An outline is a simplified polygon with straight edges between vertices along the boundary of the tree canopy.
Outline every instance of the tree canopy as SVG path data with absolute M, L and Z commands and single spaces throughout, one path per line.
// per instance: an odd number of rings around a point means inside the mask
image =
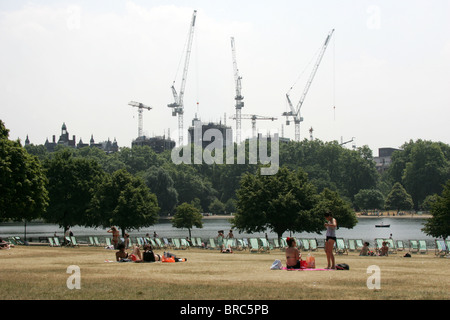
M 38 159 L 34 156 L 28 154 L 18 141 L 9 141 L 9 132 L 2 121 L 0 119 L 0 221 L 8 219 L 19 220 L 31 220 L 41 217 L 45 212 L 49 200 L 47 188 L 47 179 L 43 169 Z

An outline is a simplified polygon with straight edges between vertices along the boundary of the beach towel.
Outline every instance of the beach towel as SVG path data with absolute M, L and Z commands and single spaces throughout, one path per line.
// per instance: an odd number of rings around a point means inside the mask
M 307 268 L 295 269 L 283 267 L 282 270 L 293 271 L 333 271 L 336 269 L 330 269 L 314 268 Z

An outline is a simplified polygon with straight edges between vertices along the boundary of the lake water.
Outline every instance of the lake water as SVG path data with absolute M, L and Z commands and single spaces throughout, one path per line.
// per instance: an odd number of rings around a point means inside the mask
M 346 239 L 360 239 L 373 243 L 375 238 L 389 238 L 391 233 L 394 240 L 427 240 L 428 243 L 434 244 L 434 238 L 427 235 L 421 231 L 426 220 L 421 218 L 392 218 L 359 218 L 358 223 L 353 229 L 339 228 L 336 232 L 337 236 Z M 142 236 L 148 233 L 152 236 L 155 231 L 159 237 L 174 238 L 187 237 L 189 234 L 187 229 L 179 229 L 172 227 L 171 222 L 163 219 L 156 225 L 138 230 L 132 230 L 128 232 L 132 238 L 138 236 Z M 203 229 L 193 228 L 191 231 L 193 237 L 200 237 L 205 240 L 212 237 L 216 237 L 218 230 L 224 230 L 226 235 L 232 226 L 228 219 L 203 219 Z M 28 223 L 26 229 L 27 239 L 31 238 L 34 242 L 40 237 L 52 236 L 56 232 L 58 236 L 63 237 L 63 229 L 56 225 L 43 223 Z M 111 237 L 111 234 L 107 233 L 107 229 L 97 228 L 89 228 L 74 226 L 71 230 L 77 238 L 87 240 L 88 236 Z M 17 236 L 24 237 L 24 227 L 23 223 L 2 223 L 0 226 L 0 237 Z M 299 238 L 316 238 L 320 244 L 325 237 L 325 230 L 322 234 L 308 233 L 292 233 L 286 232 L 282 237 L 293 236 Z M 236 238 L 265 237 L 265 232 L 249 234 L 245 233 L 239 234 L 237 230 L 233 230 Z M 375 228 L 379 224 L 390 224 L 390 228 Z M 270 239 L 278 237 L 268 229 L 267 234 Z

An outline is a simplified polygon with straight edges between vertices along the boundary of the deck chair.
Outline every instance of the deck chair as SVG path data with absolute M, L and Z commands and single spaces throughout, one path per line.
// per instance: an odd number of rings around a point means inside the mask
M 112 247 L 111 239 L 108 237 L 105 238 L 105 243 L 107 247 Z
M 242 251 L 245 250 L 244 243 L 242 239 L 236 239 L 236 250 Z
M 337 238 L 336 241 L 335 246 L 335 250 L 337 254 L 348 254 L 348 251 L 343 238 Z
M 308 239 L 300 239 L 302 246 L 302 250 L 305 251 L 309 251 L 310 249 L 309 243 Z
M 280 246 L 279 241 L 276 237 L 274 240 L 273 238 L 273 247 L 276 249 L 280 249 Z
M 408 250 L 412 253 L 418 253 L 419 249 L 418 242 L 417 240 L 411 240 L 409 241 L 410 245 L 410 250 Z
M 318 249 L 317 239 L 309 239 L 310 249 L 312 251 L 317 251 Z
M 92 236 L 89 236 L 89 245 L 92 246 L 96 246 L 94 240 Z
M 404 245 L 402 240 L 397 240 L 397 251 L 403 251 L 404 249 Z
M 138 246 L 140 246 L 140 247 L 144 245 L 144 239 L 140 237 L 136 237 L 136 241 Z
M 435 243 L 436 243 L 435 250 L 435 255 L 441 257 L 442 257 L 448 254 L 448 249 L 444 240 L 437 240 L 436 238 Z
M 163 242 L 162 244 L 161 239 L 157 238 L 155 238 L 155 242 L 158 248 L 160 248 L 160 249 L 164 247 Z
M 260 238 L 261 244 L 260 248 L 262 252 L 269 253 L 271 248 L 270 245 L 270 244 L 266 238 Z
M 348 247 L 350 252 L 352 252 L 356 251 L 356 241 L 353 239 L 349 239 L 348 242 Z
M 72 246 L 72 244 L 70 236 L 66 236 L 64 237 L 65 241 L 65 245 L 68 246 Z
M 180 248 L 183 249 L 188 249 L 190 247 L 189 242 L 184 238 L 179 239 L 180 241 Z
M 172 246 L 168 239 L 167 238 L 163 238 L 164 246 L 166 248 L 171 248 Z
M 428 252 L 427 245 L 425 240 L 419 240 L 419 252 L 422 254 L 427 254 Z
M 97 236 L 95 236 L 93 237 L 95 246 L 101 246 L 100 242 L 99 241 Z
M 385 241 L 387 244 L 389 248 L 389 253 L 395 253 L 393 254 L 397 253 L 397 252 L 394 241 L 392 240 L 394 239 L 388 238 L 390 239 L 385 239 Z
M 356 249 L 357 251 L 361 251 L 363 247 L 363 240 L 361 239 L 356 239 Z
M 202 239 L 199 237 L 194 238 L 196 239 L 197 245 L 199 248 L 203 247 L 202 243 L 203 245 L 203 243 Z
M 375 249 L 376 253 L 379 253 L 381 251 L 382 245 L 382 243 L 385 241 L 382 239 L 379 238 L 375 239 Z
M 213 238 L 209 238 L 209 249 L 217 249 L 217 244 L 216 246 L 215 239 Z
M 70 238 L 73 246 L 79 247 L 79 245 L 75 236 L 71 236 Z
M 48 237 L 48 241 L 50 246 L 52 247 L 56 246 L 55 245 L 54 241 L 52 237 Z
M 250 249 L 249 243 L 247 238 L 243 238 L 242 240 L 244 245 L 245 250 L 246 249 Z
M 258 252 L 260 252 L 260 247 L 258 243 L 258 239 L 256 238 L 250 238 L 249 241 L 249 248 L 251 253 Z
M 447 252 L 449 252 L 450 250 L 450 240 L 445 240 L 445 243 L 447 248 Z
M 281 250 L 285 250 L 288 246 L 287 243 L 286 238 L 280 238 L 280 246 Z
M 53 237 L 53 241 L 55 246 L 60 247 L 61 245 L 60 241 L 58 237 Z

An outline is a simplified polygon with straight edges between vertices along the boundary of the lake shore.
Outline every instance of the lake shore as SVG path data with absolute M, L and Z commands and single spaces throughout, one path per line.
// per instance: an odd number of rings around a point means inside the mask
M 356 217 L 364 219 L 366 218 L 370 219 L 379 218 L 386 218 L 403 219 L 407 218 L 408 219 L 414 218 L 421 219 L 427 219 L 432 217 L 432 215 L 430 214 L 422 214 L 410 213 L 406 213 L 402 215 L 397 215 L 396 213 L 392 212 L 385 212 L 383 213 L 366 215 L 361 213 L 356 213 Z M 235 217 L 232 215 L 211 215 L 209 216 L 204 216 L 203 218 L 204 220 L 221 219 L 231 219 Z M 160 219 L 169 219 L 172 217 L 164 217 Z

